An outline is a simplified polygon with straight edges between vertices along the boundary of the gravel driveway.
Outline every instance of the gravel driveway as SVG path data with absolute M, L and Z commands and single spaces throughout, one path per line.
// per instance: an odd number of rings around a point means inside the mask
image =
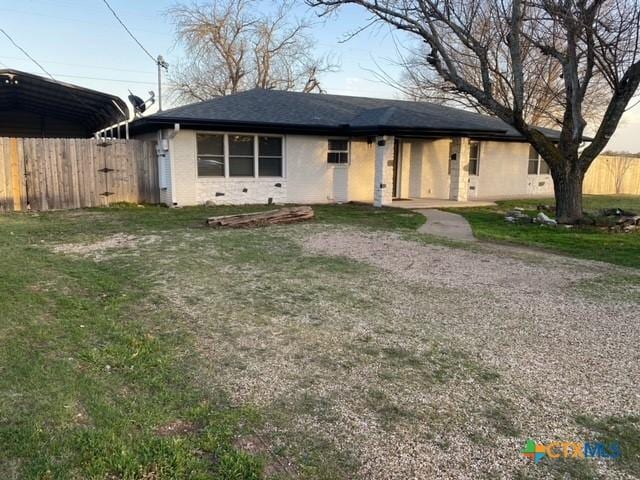
M 268 418 L 262 434 L 270 445 L 269 453 L 280 457 L 276 470 L 281 476 L 333 477 L 375 479 L 604 477 L 635 478 L 633 468 L 613 460 L 532 464 L 520 454 L 526 440 L 591 440 L 598 436 L 577 418 L 603 421 L 611 416 L 628 420 L 629 438 L 637 438 L 640 407 L 640 372 L 639 279 L 636 271 L 532 251 L 483 244 L 463 249 L 431 244 L 397 235 L 349 228 L 311 225 L 269 229 L 269 233 L 248 233 L 235 254 L 216 248 L 209 233 L 189 240 L 209 252 L 205 266 L 194 264 L 182 273 L 173 271 L 170 292 L 165 292 L 194 325 L 203 359 L 202 380 L 225 388 L 234 403 L 255 405 Z M 245 247 L 265 255 L 247 260 Z

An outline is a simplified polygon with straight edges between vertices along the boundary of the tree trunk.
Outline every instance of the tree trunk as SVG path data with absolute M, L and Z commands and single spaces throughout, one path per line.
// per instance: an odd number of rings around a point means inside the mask
M 570 169 L 568 172 L 564 170 L 560 172 L 552 172 L 554 182 L 556 206 L 556 219 L 558 223 L 567 224 L 574 224 L 581 220 L 583 216 L 582 205 L 582 193 L 584 174 L 576 169 Z

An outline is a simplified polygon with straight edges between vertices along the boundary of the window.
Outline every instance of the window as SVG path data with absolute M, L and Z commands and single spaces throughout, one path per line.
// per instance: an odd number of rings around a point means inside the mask
M 480 146 L 479 142 L 471 142 L 469 145 L 470 150 L 469 153 L 469 164 L 468 169 L 469 175 L 473 175 L 475 176 L 479 175 L 479 168 Z M 451 174 L 453 162 L 457 161 L 458 153 L 454 149 L 454 142 L 450 142 L 449 145 L 448 172 L 450 176 Z
M 204 133 L 196 135 L 197 143 L 198 177 L 223 177 L 227 175 L 231 177 L 252 177 L 256 176 L 265 177 L 282 177 L 284 155 L 283 138 L 279 136 L 268 136 L 233 134 L 213 134 Z
M 449 150 L 448 169 L 448 175 L 451 175 L 452 168 L 452 164 L 455 159 L 453 158 L 457 155 L 454 152 L 454 146 L 453 142 L 449 142 Z
M 224 164 L 225 160 L 224 151 L 224 135 L 197 134 L 197 152 L 198 176 L 203 177 L 215 177 L 224 176 Z
M 550 169 L 546 161 L 541 158 L 540 159 L 540 163 L 539 174 L 543 174 L 547 175 L 550 174 Z
M 229 170 L 229 176 L 254 176 L 254 137 L 247 135 L 228 135 L 229 154 L 228 156 Z
M 480 146 L 479 142 L 470 142 L 469 165 L 468 169 L 469 171 L 469 175 L 473 175 L 475 176 L 479 175 L 479 164 Z
M 262 136 L 258 138 L 258 154 L 259 166 L 258 168 L 259 176 L 282 177 L 282 172 L 283 157 L 282 152 L 282 137 L 266 137 Z
M 529 151 L 528 174 L 531 175 L 537 175 L 538 171 L 539 156 L 537 152 L 532 145 L 529 147 Z
M 331 164 L 347 164 L 349 161 L 349 141 L 346 139 L 328 139 L 328 147 L 327 162 Z
M 529 146 L 529 151 L 528 174 L 531 175 L 549 175 L 550 171 L 548 164 L 541 158 L 538 153 L 533 146 Z

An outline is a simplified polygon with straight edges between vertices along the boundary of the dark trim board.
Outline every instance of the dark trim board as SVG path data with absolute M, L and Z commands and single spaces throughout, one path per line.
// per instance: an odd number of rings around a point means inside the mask
M 138 135 L 155 132 L 162 129 L 173 129 L 175 125 L 179 124 L 181 129 L 209 131 L 283 134 L 292 134 L 324 136 L 341 136 L 353 138 L 363 138 L 387 135 L 391 135 L 401 138 L 430 139 L 435 140 L 456 137 L 468 137 L 473 140 L 491 140 L 513 142 L 524 142 L 523 138 L 519 136 L 501 134 L 495 131 L 443 130 L 431 130 L 410 128 L 386 128 L 378 127 L 371 129 L 344 127 L 256 123 L 224 122 L 218 122 L 206 120 L 181 119 L 179 118 L 158 120 L 149 118 L 141 118 L 129 127 L 132 135 Z

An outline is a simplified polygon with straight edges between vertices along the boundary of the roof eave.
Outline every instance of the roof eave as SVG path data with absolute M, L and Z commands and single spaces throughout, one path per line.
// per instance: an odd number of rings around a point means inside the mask
M 407 127 L 396 127 L 380 125 L 354 127 L 349 125 L 325 125 L 291 124 L 260 122 L 215 121 L 207 119 L 200 119 L 173 117 L 147 117 L 134 121 L 130 126 L 132 133 L 145 133 L 179 124 L 184 128 L 188 128 L 212 131 L 218 130 L 224 131 L 279 133 L 303 133 L 355 136 L 370 136 L 385 135 L 408 136 L 424 138 L 438 138 L 450 136 L 471 136 L 492 135 L 499 136 L 507 132 L 505 130 L 491 129 L 438 129 Z

